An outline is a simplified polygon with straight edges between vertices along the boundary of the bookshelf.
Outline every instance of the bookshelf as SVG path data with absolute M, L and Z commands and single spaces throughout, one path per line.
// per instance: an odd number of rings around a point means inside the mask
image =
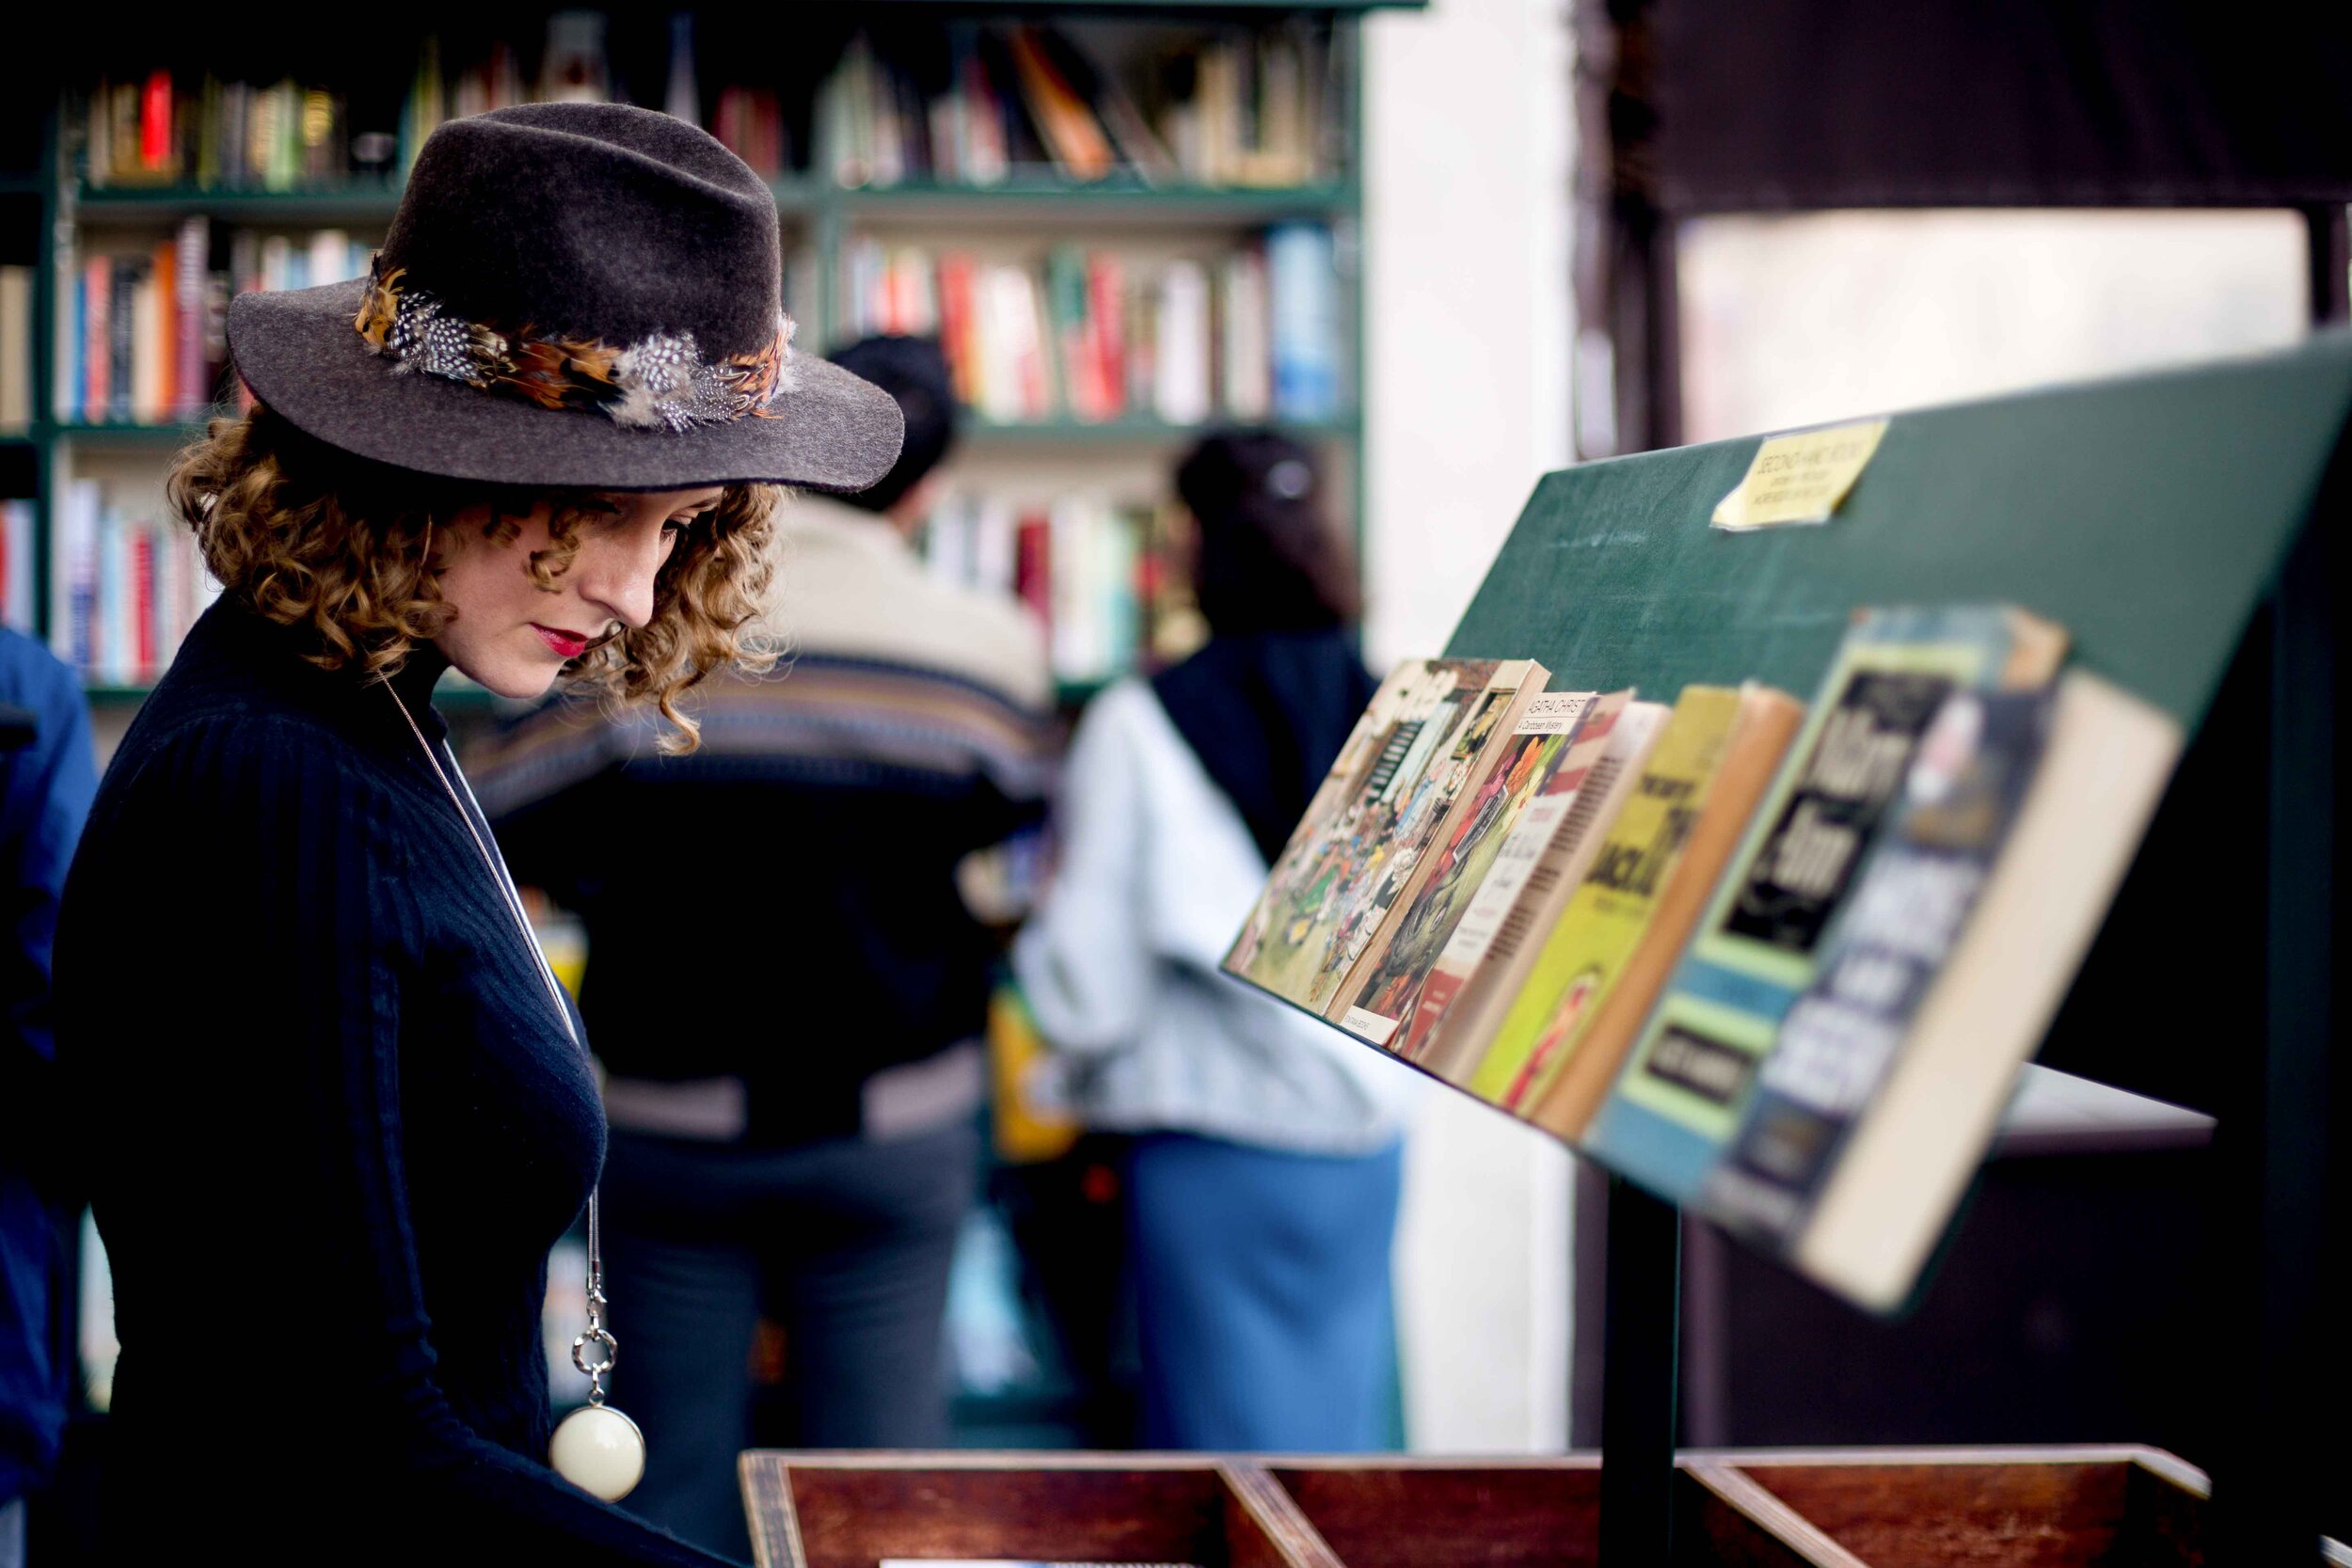
M 1050 253 L 1124 261 L 1133 302 L 1168 264 L 1263 255 L 1263 236 L 1285 226 L 1322 236 L 1331 259 L 1326 329 L 1335 392 L 1315 407 L 1227 398 L 1220 380 L 1207 408 L 1172 419 L 1157 408 L 1134 342 L 1114 343 L 1115 405 L 1073 411 L 1064 366 L 1050 365 L 1051 401 L 1016 418 L 969 417 L 949 482 L 1041 508 L 1073 493 L 1137 506 L 1164 500 L 1174 456 L 1204 429 L 1231 420 L 1273 424 L 1317 451 L 1336 509 L 1361 536 L 1360 16 L 1380 0 L 1271 5 L 871 3 L 831 8 L 785 52 L 777 28 L 712 9 L 691 13 L 690 51 L 697 121 L 734 143 L 769 177 L 785 234 L 787 301 L 815 353 L 880 322 L 854 319 L 852 253 L 883 246 L 1042 274 Z M 72 319 L 86 257 L 162 251 L 190 220 L 202 220 L 208 281 L 239 235 L 278 259 L 231 259 L 231 288 L 261 278 L 288 287 L 349 270 L 303 259 L 311 236 L 326 230 L 356 258 L 379 242 L 395 211 L 405 155 L 429 126 L 427 69 L 442 113 L 545 95 L 565 16 L 593 15 L 601 56 L 589 73 L 612 96 L 662 105 L 678 93 L 675 23 L 620 8 L 591 13 L 526 5 L 391 52 L 212 37 L 187 26 L 95 49 L 40 111 L 0 173 L 0 237 L 32 274 L 32 420 L 0 436 L 14 467 L 0 468 L 9 494 L 30 503 L 31 630 L 70 653 L 73 633 L 59 584 L 70 570 L 68 499 L 76 481 L 98 478 L 109 514 L 161 518 L 161 479 L 171 453 L 201 430 L 203 413 L 184 395 L 128 412 L 73 405 L 59 381 L 74 374 Z M 1043 39 L 1107 135 L 1112 92 L 1138 105 L 1149 135 L 1117 138 L 1118 162 L 1098 179 L 1075 178 L 1015 69 L 1015 36 Z M 958 179 L 939 106 L 970 116 L 962 70 L 984 56 L 980 79 L 1014 130 L 1003 167 Z M 262 99 L 283 95 L 282 114 L 311 114 L 326 150 L 238 166 L 246 144 L 221 118 L 224 94 L 259 117 Z M 1278 119 L 1267 81 L 1218 130 L 1204 73 L 1211 60 L 1296 63 L 1307 92 Z M 142 166 L 159 142 L 123 152 L 157 68 L 170 71 L 167 154 Z M 102 709 L 136 702 L 149 688 L 115 662 L 85 688 Z M 867 171 L 870 140 L 894 135 L 924 155 L 885 172 Z M 1040 286 L 1038 321 L 1052 358 L 1057 322 Z M 1060 688 L 1073 703 L 1101 684 L 1092 673 Z M 1216 276 L 1216 316 L 1203 332 L 1221 331 L 1230 302 Z M 930 107 L 919 135 L 902 112 L 918 102 Z M 1127 155 L 1136 145 L 1158 146 L 1166 163 Z M 1181 76 L 1194 98 L 1156 97 Z M 936 62 L 953 57 L 960 74 L 935 81 Z

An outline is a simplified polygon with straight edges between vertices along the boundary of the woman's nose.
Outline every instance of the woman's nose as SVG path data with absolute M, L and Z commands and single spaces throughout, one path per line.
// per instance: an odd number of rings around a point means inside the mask
M 656 578 L 663 560 L 663 519 L 658 516 L 648 522 L 632 519 L 631 525 L 584 545 L 581 554 L 580 590 L 592 606 L 633 630 L 648 625 L 653 613 Z

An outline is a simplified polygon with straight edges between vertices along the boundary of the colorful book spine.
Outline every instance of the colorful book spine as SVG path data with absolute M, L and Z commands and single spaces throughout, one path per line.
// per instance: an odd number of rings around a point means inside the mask
M 111 396 L 112 335 L 109 318 L 113 298 L 114 269 L 110 259 L 102 256 L 87 259 L 83 270 L 83 305 L 80 314 L 83 329 L 81 353 L 84 369 L 81 396 L 75 415 L 82 420 L 104 419 Z
M 34 549 L 35 517 L 32 501 L 20 499 L 0 502 L 0 618 L 7 626 L 30 636 L 35 627 L 38 579 Z
M 210 258 L 210 221 L 202 214 L 192 214 L 182 223 L 176 237 L 176 369 L 172 383 L 174 413 L 185 418 L 201 410 L 209 401 L 206 318 Z
M 1587 1151 L 1671 1202 L 1689 1204 L 1746 1111 L 1759 1064 L 1773 1045 L 1782 1019 L 1817 975 L 1823 933 L 1865 863 L 1925 730 L 1946 696 L 1958 688 L 1994 688 L 2037 649 L 2046 648 L 2045 679 L 2064 643 L 2027 630 L 2017 612 L 1997 607 L 1872 610 L 1848 634 L 1785 770 L 1767 798 L 1662 1000 L 1629 1055 L 1586 1141 Z
M 1264 242 L 1268 296 L 1268 367 L 1273 415 L 1279 420 L 1306 421 L 1329 420 L 1341 413 L 1341 342 L 1337 261 L 1331 230 L 1320 224 L 1286 223 L 1268 230 Z

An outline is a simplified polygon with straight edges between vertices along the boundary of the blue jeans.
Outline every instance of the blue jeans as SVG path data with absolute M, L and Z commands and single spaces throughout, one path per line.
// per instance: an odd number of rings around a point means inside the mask
M 947 1393 L 941 1354 L 948 1274 L 960 1224 L 974 1199 L 980 1149 L 977 1126 L 961 1121 L 943 1130 L 891 1141 L 840 1139 L 765 1150 L 613 1132 L 603 1180 L 605 1254 L 614 1331 L 623 1345 L 612 1383 L 612 1402 L 645 1431 L 647 1475 L 623 1506 L 707 1548 L 748 1560 L 750 1550 L 735 1461 L 747 1445 L 821 1448 L 939 1447 L 946 1441 Z M 755 1389 L 748 1370 L 756 1322 L 763 1316 L 783 1327 L 785 1381 L 755 1416 Z
M 1401 1185 L 1401 1141 L 1366 1157 L 1331 1157 L 1281 1152 L 1185 1134 L 1161 1133 L 1136 1138 L 1130 1154 L 1127 1195 L 1140 1364 L 1142 1446 L 1225 1451 L 1359 1452 L 1386 1447 L 1395 1367 L 1391 1255 Z

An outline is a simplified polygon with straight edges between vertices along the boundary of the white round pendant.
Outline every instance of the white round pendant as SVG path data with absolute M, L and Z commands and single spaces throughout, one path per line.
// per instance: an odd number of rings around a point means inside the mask
M 641 1431 L 629 1418 L 610 1406 L 584 1405 L 568 1414 L 554 1431 L 550 1445 L 550 1463 L 560 1476 L 605 1501 L 617 1501 L 628 1495 L 644 1477 L 646 1447 Z

